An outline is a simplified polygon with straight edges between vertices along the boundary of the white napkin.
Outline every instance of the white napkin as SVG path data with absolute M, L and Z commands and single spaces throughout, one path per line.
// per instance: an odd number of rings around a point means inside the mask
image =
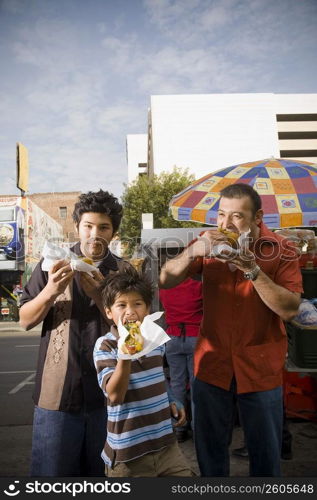
M 49 271 L 54 264 L 59 260 L 65 260 L 69 261 L 72 269 L 77 271 L 86 272 L 91 276 L 93 276 L 92 271 L 96 271 L 98 269 L 96 267 L 85 262 L 68 248 L 63 248 L 58 246 L 51 242 L 45 241 L 45 243 L 42 252 L 43 261 L 41 267 L 43 271 Z
M 146 316 L 140 326 L 140 330 L 143 337 L 143 349 L 139 352 L 133 355 L 125 354 L 121 351 L 121 347 L 125 339 L 129 332 L 122 324 L 121 319 L 119 319 L 118 326 L 119 337 L 118 344 L 118 359 L 137 359 L 147 354 L 157 347 L 165 343 L 171 339 L 162 328 L 154 322 L 162 316 L 163 312 L 159 311 Z
M 225 243 L 221 243 L 214 246 L 210 255 L 212 257 L 216 257 L 229 260 L 234 258 L 239 254 L 239 250 L 234 248 L 229 245 Z

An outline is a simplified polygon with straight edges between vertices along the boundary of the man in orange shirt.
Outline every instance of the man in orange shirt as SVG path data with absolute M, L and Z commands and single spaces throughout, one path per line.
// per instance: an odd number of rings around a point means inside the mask
M 163 266 L 160 277 L 160 286 L 167 288 L 175 286 L 194 273 L 201 272 L 203 281 L 203 319 L 196 347 L 194 365 L 195 377 L 193 388 L 196 452 L 202 476 L 226 476 L 230 474 L 229 446 L 231 439 L 234 407 L 237 400 L 249 454 L 250 476 L 280 476 L 280 459 L 283 413 L 282 390 L 282 377 L 287 347 L 287 338 L 283 322 L 291 319 L 297 314 L 302 290 L 302 280 L 295 250 L 286 240 L 268 230 L 262 221 L 261 199 L 256 191 L 247 184 L 233 184 L 222 190 L 219 205 L 217 222 L 219 228 L 242 233 L 249 231 L 249 244 L 235 253 L 230 251 L 227 259 L 212 256 L 213 248 L 217 245 L 228 241 L 227 236 L 215 229 L 207 231 L 179 255 Z

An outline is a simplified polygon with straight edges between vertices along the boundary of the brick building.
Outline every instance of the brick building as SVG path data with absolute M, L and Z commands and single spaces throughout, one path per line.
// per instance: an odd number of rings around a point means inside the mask
M 27 195 L 27 196 L 62 226 L 64 239 L 66 241 L 73 242 L 76 238 L 76 234 L 74 230 L 74 224 L 72 218 L 72 214 L 74 205 L 78 200 L 78 196 L 82 193 L 79 191 L 75 191 L 72 192 L 37 193 Z

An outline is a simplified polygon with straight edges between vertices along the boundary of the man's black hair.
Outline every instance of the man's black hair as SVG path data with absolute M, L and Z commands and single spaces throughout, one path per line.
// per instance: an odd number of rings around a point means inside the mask
M 122 216 L 122 205 L 118 201 L 118 199 L 108 192 L 101 189 L 97 192 L 90 191 L 79 196 L 78 201 L 75 205 L 72 217 L 77 227 L 79 225 L 82 215 L 88 212 L 100 213 L 108 215 L 112 222 L 114 234 L 116 233 L 120 224 Z
M 261 209 L 262 205 L 262 201 L 261 198 L 257 192 L 253 187 L 247 184 L 241 183 L 236 183 L 227 186 L 220 191 L 220 196 L 227 198 L 237 198 L 248 197 L 251 199 L 253 207 L 252 211 L 254 216 L 257 211 Z
M 125 261 L 119 263 L 119 271 L 108 275 L 103 282 L 102 289 L 102 298 L 104 307 L 110 309 L 119 295 L 134 292 L 139 294 L 147 305 L 150 306 L 153 298 L 154 292 L 153 284 L 147 276 L 139 272 Z

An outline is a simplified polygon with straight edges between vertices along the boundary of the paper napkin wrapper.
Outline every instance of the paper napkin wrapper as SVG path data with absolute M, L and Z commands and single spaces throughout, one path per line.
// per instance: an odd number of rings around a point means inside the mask
M 42 262 L 41 269 L 44 271 L 49 271 L 55 263 L 59 260 L 65 260 L 69 262 L 71 266 L 72 270 L 76 271 L 87 272 L 91 276 L 93 275 L 93 271 L 97 271 L 96 267 L 85 262 L 78 256 L 68 248 L 64 248 L 57 245 L 51 242 L 45 241 L 45 243 L 42 252 L 42 256 L 44 260 Z
M 241 250 L 249 247 L 249 243 L 248 238 L 249 240 L 250 228 L 248 231 L 241 233 L 237 241 L 237 248 L 234 248 L 228 244 L 224 243 L 221 243 L 214 246 L 210 255 L 211 257 L 215 257 L 227 260 L 231 260 L 235 258 L 235 257 L 239 255 Z
M 139 352 L 132 355 L 126 354 L 121 351 L 121 347 L 125 339 L 129 333 L 127 329 L 123 325 L 120 318 L 119 320 L 118 325 L 119 338 L 118 343 L 118 359 L 130 359 L 132 360 L 137 359 L 149 353 L 154 349 L 170 340 L 170 338 L 162 328 L 157 324 L 154 321 L 158 319 L 162 316 L 163 312 L 159 311 L 146 316 L 140 326 L 140 330 L 143 338 L 143 349 Z

